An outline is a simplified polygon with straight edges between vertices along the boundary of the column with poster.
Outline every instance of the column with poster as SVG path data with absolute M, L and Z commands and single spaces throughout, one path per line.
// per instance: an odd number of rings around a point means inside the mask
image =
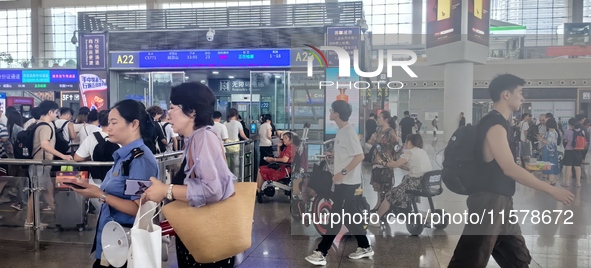
M 463 112 L 468 123 L 472 123 L 473 100 L 474 64 L 486 64 L 489 53 L 488 41 L 489 35 L 490 0 L 427 0 L 427 40 L 426 49 L 427 59 L 430 65 L 444 65 L 444 115 L 458 115 Z M 442 120 L 445 140 L 448 140 L 457 128 L 457 119 L 453 116 L 445 116 Z M 456 79 L 460 76 L 466 79 Z
M 332 138 L 337 133 L 338 127 L 335 122 L 330 120 L 330 108 L 333 101 L 342 100 L 348 102 L 352 108 L 352 113 L 348 122 L 355 127 L 357 133 L 360 133 L 360 105 L 361 101 L 359 88 L 355 88 L 355 84 L 360 79 L 353 68 L 350 68 L 350 77 L 339 77 L 339 68 L 326 68 L 326 74 L 325 79 L 328 82 L 325 87 L 325 110 L 326 114 L 325 127 L 325 140 Z M 354 51 L 359 50 L 361 42 L 361 29 L 358 27 L 327 27 L 326 45 L 340 47 L 349 53 L 350 67 L 353 67 L 354 61 Z M 339 66 L 340 59 L 334 51 L 326 51 L 327 66 L 335 67 Z
M 107 49 L 107 35 L 103 33 L 99 34 L 94 33 L 92 34 L 80 34 L 79 53 L 79 64 L 80 102 L 81 107 L 83 106 L 88 107 L 92 110 L 103 110 L 108 109 L 109 105 L 108 100 L 108 76 L 106 51 Z

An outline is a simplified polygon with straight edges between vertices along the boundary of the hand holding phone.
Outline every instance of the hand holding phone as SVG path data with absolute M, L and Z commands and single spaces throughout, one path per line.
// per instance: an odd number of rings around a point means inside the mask
M 77 189 L 86 189 L 86 188 L 77 184 L 70 182 L 63 182 L 63 184 L 74 188 Z

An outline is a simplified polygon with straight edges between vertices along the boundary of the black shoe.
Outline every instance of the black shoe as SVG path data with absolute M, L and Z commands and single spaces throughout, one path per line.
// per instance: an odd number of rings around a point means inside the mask
M 263 203 L 264 201 L 263 197 L 263 193 L 261 192 L 257 192 L 256 196 L 258 204 L 259 203 Z

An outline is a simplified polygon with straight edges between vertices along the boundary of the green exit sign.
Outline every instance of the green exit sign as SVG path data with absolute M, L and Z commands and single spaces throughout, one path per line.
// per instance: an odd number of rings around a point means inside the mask
M 47 88 L 47 84 L 35 84 L 35 88 Z

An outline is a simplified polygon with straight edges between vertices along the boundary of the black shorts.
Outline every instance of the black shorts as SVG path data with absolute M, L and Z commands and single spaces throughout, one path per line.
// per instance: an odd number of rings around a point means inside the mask
M 563 166 L 581 166 L 582 164 L 582 156 L 583 152 L 582 151 L 572 150 L 566 150 L 564 155 L 563 162 Z

